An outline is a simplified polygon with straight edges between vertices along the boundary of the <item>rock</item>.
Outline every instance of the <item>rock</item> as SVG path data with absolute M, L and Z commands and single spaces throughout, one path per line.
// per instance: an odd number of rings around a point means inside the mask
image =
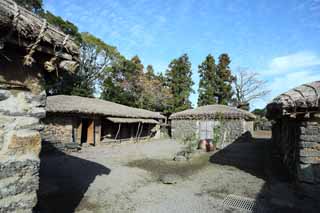
M 76 150 L 76 151 L 81 149 L 80 145 L 77 143 L 66 143 L 65 146 L 66 149 L 71 151 Z
M 0 90 L 0 101 L 2 101 L 8 99 L 10 96 L 10 92 L 6 90 Z
M 176 184 L 180 178 L 179 176 L 172 174 L 166 174 L 160 177 L 160 181 L 164 184 Z
M 13 155 L 17 157 L 19 156 L 29 154 L 27 155 L 33 156 L 37 158 L 40 152 L 41 148 L 41 139 L 40 134 L 38 131 L 28 130 L 20 130 L 16 131 L 11 131 L 5 136 L 4 141 L 3 147 L 0 154 L 9 155 Z
M 175 156 L 173 160 L 176 161 L 184 161 L 189 160 L 184 156 L 180 155 L 176 155 L 178 156 Z

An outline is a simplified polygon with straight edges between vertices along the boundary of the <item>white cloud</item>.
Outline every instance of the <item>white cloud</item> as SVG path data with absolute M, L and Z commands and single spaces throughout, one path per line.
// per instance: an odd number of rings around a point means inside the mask
M 260 72 L 262 77 L 269 82 L 268 88 L 272 91 L 264 100 L 257 100 L 252 103 L 253 108 L 262 108 L 269 102 L 274 98 L 282 93 L 302 84 L 318 80 L 320 80 L 320 70 L 314 69 L 320 67 L 320 57 L 317 53 L 309 51 L 301 51 L 296 53 L 284 56 L 277 57 L 272 59 L 269 63 L 269 67 L 264 71 Z
M 272 60 L 269 65 L 271 72 L 280 72 L 278 71 L 284 72 L 289 71 L 293 69 L 310 67 L 313 66 L 320 65 L 320 56 L 319 56 L 313 52 L 309 51 L 302 51 L 296 53 L 284 56 L 277 57 L 273 59 Z

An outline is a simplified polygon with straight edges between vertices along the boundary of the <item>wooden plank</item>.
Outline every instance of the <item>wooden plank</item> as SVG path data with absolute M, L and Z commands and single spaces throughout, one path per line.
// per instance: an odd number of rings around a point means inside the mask
M 94 145 L 94 121 L 92 120 L 88 120 L 88 124 L 87 137 L 87 143 L 91 145 Z
M 101 120 L 99 119 L 97 119 L 94 121 L 95 125 L 95 143 L 96 145 L 100 145 L 101 143 Z

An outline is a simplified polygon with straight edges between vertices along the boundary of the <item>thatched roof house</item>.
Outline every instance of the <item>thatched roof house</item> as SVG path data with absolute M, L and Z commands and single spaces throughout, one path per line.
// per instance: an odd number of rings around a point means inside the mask
M 137 108 L 130 107 L 112 102 L 93 98 L 89 98 L 74 96 L 59 95 L 55 96 L 48 97 L 47 102 L 47 111 L 53 113 L 74 113 L 94 115 L 115 117 L 130 118 L 147 118 L 160 119 L 164 119 L 165 117 L 159 113 Z
M 307 196 L 319 199 L 320 187 L 320 154 L 319 150 L 320 136 L 320 81 L 316 81 L 307 84 L 303 84 L 277 96 L 272 102 L 267 105 L 267 116 L 272 122 L 272 142 L 275 148 L 274 152 L 279 153 L 282 158 L 280 163 L 284 163 L 289 173 L 295 181 Z
M 219 105 L 215 104 L 217 105 L 208 105 L 199 107 L 195 109 L 190 109 L 180 112 L 175 113 L 170 116 L 170 119 L 198 119 L 200 120 L 221 118 L 228 119 L 238 119 L 253 120 L 255 119 L 255 115 L 247 111 L 246 111 L 236 108 L 224 105 Z
M 46 102 L 45 83 L 45 77 L 49 77 L 56 76 L 61 71 L 67 70 L 72 72 L 77 68 L 79 59 L 79 47 L 71 38 L 50 25 L 45 20 L 18 6 L 14 1 L 8 0 L 0 0 L 0 124 L 0 165 L 1 171 L 0 180 L 0 184 L 5 190 L 0 192 L 0 212 L 31 212 L 37 201 L 37 194 L 39 183 L 39 166 L 40 164 L 39 153 L 41 149 L 40 125 L 39 120 L 46 116 L 45 106 Z M 19 177 L 18 179 L 8 177 Z
M 175 113 L 170 116 L 171 124 L 171 128 L 173 138 L 184 140 L 188 138 L 193 138 L 211 140 L 214 138 L 218 138 L 213 134 L 218 134 L 220 139 L 217 145 L 218 148 L 222 148 L 234 141 L 244 133 L 248 131 L 253 131 L 253 121 L 256 117 L 251 113 L 243 110 L 228 106 L 222 105 L 209 105 L 205 106 L 202 106 L 195 109 L 191 109 L 180 112 Z M 215 129 L 219 129 L 219 133 Z
M 129 140 L 136 141 L 148 138 L 158 138 L 160 133 L 160 123 L 166 118 L 156 112 L 152 112 L 147 110 L 130 107 L 115 103 L 93 98 L 87 98 L 75 96 L 57 95 L 59 96 L 52 96 L 47 98 L 47 118 L 43 120 L 45 127 L 43 134 L 43 138 L 49 143 L 59 148 L 63 149 L 67 146 L 79 145 L 84 144 L 98 145 L 102 142 L 125 141 Z

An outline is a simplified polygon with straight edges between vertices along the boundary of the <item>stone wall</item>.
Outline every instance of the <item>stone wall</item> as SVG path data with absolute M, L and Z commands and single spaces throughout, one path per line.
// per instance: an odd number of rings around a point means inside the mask
M 37 197 L 36 192 L 38 188 L 39 178 L 39 153 L 41 149 L 41 140 L 39 130 L 42 128 L 38 121 L 45 116 L 46 95 L 42 88 L 42 78 L 40 68 L 36 65 L 30 68 L 23 67 L 21 63 L 21 59 L 24 55 L 16 55 L 20 51 L 12 49 L 8 50 L 4 49 L 2 53 L 11 60 L 7 60 L 0 55 L 0 212 L 31 212 L 37 201 Z
M 282 160 L 292 178 L 296 180 L 299 186 L 305 194 L 316 198 L 320 192 L 320 120 L 316 115 L 312 115 L 311 118 L 290 118 L 286 117 L 276 120 L 272 127 L 272 141 L 275 147 L 280 152 Z
M 209 135 L 207 139 L 212 139 L 213 129 L 216 125 L 220 126 L 220 141 L 217 145 L 218 148 L 223 148 L 233 142 L 241 136 L 247 131 L 251 131 L 253 128 L 253 122 L 247 122 L 243 120 L 237 119 L 230 119 L 221 121 L 211 120 L 206 121 L 200 120 L 172 120 L 171 125 L 172 137 L 175 139 L 185 140 L 187 137 L 191 137 L 195 136 L 196 139 L 201 139 L 200 126 L 202 121 L 209 123 L 207 131 L 211 131 L 207 134 Z
M 65 151 L 69 149 L 77 149 L 78 144 L 74 143 L 73 134 L 73 130 L 76 120 L 76 118 L 64 114 L 62 115 L 57 115 L 59 114 L 52 115 L 48 114 L 46 118 L 41 121 L 44 126 L 43 130 L 41 131 L 43 150 L 45 152 L 50 151 L 53 149 L 57 149 L 61 151 Z
M 45 115 L 45 93 L 35 95 L 28 91 L 24 91 L 5 89 L 0 89 L 0 176 L 0 212 L 31 212 L 31 209 L 36 205 L 37 199 L 36 193 L 38 186 L 39 176 L 38 178 L 40 160 L 38 156 L 41 148 L 41 140 L 39 132 L 40 127 L 39 123 L 39 119 Z

